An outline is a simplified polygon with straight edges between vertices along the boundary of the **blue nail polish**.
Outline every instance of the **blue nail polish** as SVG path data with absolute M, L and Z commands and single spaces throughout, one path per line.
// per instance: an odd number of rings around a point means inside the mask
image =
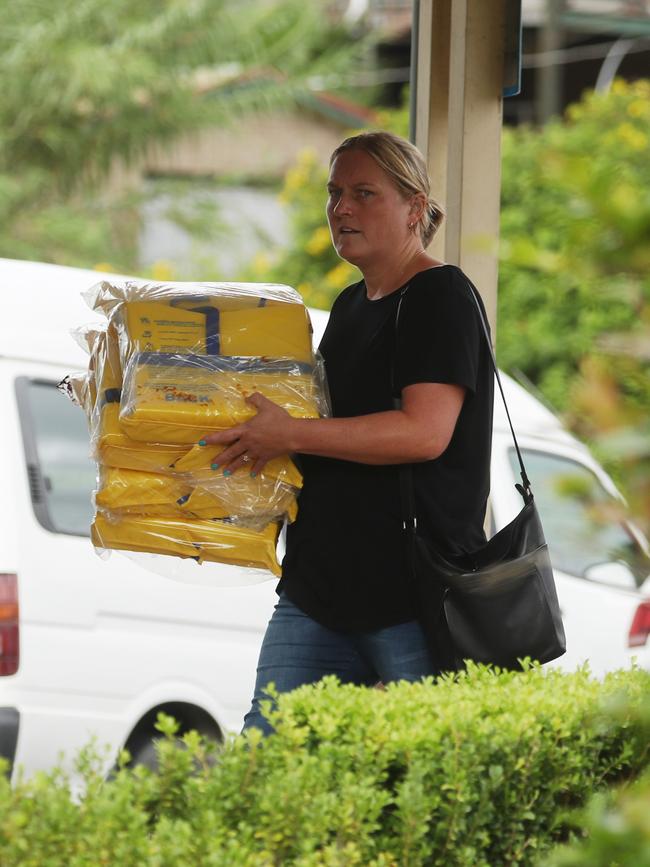
M 257 474 L 255 471 L 251 471 L 250 475 L 252 479 L 253 478 L 256 478 Z
M 207 440 L 201 439 L 198 443 L 199 446 L 204 446 L 207 444 L 206 441 Z
M 210 465 L 212 470 L 216 470 L 218 469 L 220 465 L 218 463 L 214 463 Z
M 232 475 L 231 471 L 229 470 L 224 470 L 223 474 L 224 476 L 228 476 Z

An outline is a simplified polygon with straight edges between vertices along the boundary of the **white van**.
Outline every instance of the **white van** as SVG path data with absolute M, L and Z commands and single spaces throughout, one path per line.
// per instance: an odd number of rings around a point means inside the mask
M 227 731 L 238 731 L 251 696 L 260 641 L 275 600 L 274 580 L 243 587 L 212 587 L 178 583 L 151 573 L 117 552 L 107 562 L 97 557 L 88 538 L 95 470 L 88 456 L 88 437 L 84 415 L 58 392 L 55 385 L 71 370 L 85 368 L 87 359 L 68 334 L 71 328 L 94 320 L 79 294 L 103 276 L 95 272 L 21 261 L 0 260 L 3 306 L 0 322 L 0 400 L 3 407 L 0 518 L 0 753 L 29 773 L 55 765 L 64 751 L 68 762 L 92 736 L 109 747 L 107 771 L 124 745 L 138 761 L 151 761 L 156 714 L 162 709 L 175 716 L 185 728 L 196 728 L 218 739 Z M 650 570 L 642 539 L 630 525 L 595 525 L 581 498 L 560 497 L 554 480 L 569 473 L 589 482 L 604 497 L 618 497 L 615 487 L 586 451 L 539 402 L 506 377 L 507 396 L 553 554 L 569 649 L 559 664 L 570 669 L 588 658 L 595 673 L 628 665 L 633 653 L 650 669 L 650 601 L 638 589 Z M 520 508 L 512 443 L 497 396 L 494 436 L 492 514 L 495 527 L 502 527 Z M 209 564 L 221 584 L 228 584 L 227 566 Z M 328 316 L 316 310 L 313 317 L 318 339 Z

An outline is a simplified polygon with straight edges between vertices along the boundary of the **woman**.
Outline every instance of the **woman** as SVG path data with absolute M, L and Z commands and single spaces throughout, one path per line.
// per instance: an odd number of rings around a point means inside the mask
M 271 731 L 258 706 L 269 682 L 281 693 L 332 673 L 343 682 L 362 684 L 417 679 L 440 672 L 441 662 L 433 657 L 417 616 L 418 607 L 410 582 L 400 497 L 399 466 L 412 463 L 418 524 L 448 554 L 476 548 L 485 541 L 483 526 L 489 483 L 492 399 L 492 373 L 486 343 L 468 282 L 460 269 L 431 258 L 425 251 L 444 214 L 431 195 L 423 156 L 407 141 L 384 131 L 347 138 L 332 154 L 328 184 L 327 218 L 337 255 L 360 268 L 364 280 L 345 289 L 335 301 L 321 345 L 333 407 L 332 419 L 297 420 L 258 393 L 248 398 L 258 411 L 253 420 L 227 431 L 205 436 L 206 442 L 228 445 L 220 457 L 220 469 L 229 474 L 244 466 L 257 473 L 271 457 L 297 452 L 304 477 L 297 522 L 288 527 L 279 598 L 262 646 L 254 699 L 244 724 Z M 397 334 L 394 320 L 402 296 Z M 394 396 L 402 397 L 400 409 L 394 409 Z

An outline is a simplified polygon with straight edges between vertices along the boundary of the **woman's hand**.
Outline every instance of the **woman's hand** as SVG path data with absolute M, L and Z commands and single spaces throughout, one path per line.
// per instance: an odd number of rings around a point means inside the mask
M 256 391 L 245 400 L 257 409 L 256 415 L 249 421 L 227 430 L 208 434 L 201 441 L 207 445 L 221 444 L 227 447 L 217 456 L 218 469 L 229 474 L 242 467 L 246 468 L 255 476 L 264 466 L 271 459 L 291 452 L 291 434 L 293 419 L 285 410 Z

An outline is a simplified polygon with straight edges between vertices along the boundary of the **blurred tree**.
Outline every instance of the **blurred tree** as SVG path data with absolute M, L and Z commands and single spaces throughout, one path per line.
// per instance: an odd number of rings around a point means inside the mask
M 584 357 L 605 349 L 598 337 L 612 331 L 635 331 L 642 327 L 639 314 L 650 297 L 650 171 L 648 125 L 650 118 L 650 82 L 617 83 L 609 94 L 589 93 L 568 111 L 566 119 L 552 122 L 540 130 L 525 128 L 504 130 L 498 330 L 499 359 L 506 369 L 520 368 L 559 410 L 567 407 L 573 379 Z M 624 377 L 627 394 L 646 406 L 650 405 L 649 383 L 638 378 L 629 367 Z
M 502 237 L 497 341 L 500 363 L 507 369 L 520 369 L 558 410 L 564 411 L 567 422 L 581 436 L 590 440 L 624 489 L 635 511 L 650 529 L 650 81 L 616 82 L 608 94 L 587 93 L 581 102 L 569 108 L 566 117 L 539 130 L 523 128 L 505 131 L 503 152 Z
M 0 0 L 0 73 L 3 83 L 0 98 L 0 255 L 82 264 L 108 258 L 123 269 L 135 265 L 134 214 L 123 202 L 100 201 L 95 194 L 117 157 L 129 165 L 152 142 L 161 142 L 193 129 L 230 122 L 244 112 L 288 103 L 308 88 L 308 80 L 333 68 L 346 69 L 359 49 L 340 28 L 332 25 L 322 5 L 293 0 L 250 0 L 244 5 L 233 0 L 66 0 L 31 0 L 26 4 Z

